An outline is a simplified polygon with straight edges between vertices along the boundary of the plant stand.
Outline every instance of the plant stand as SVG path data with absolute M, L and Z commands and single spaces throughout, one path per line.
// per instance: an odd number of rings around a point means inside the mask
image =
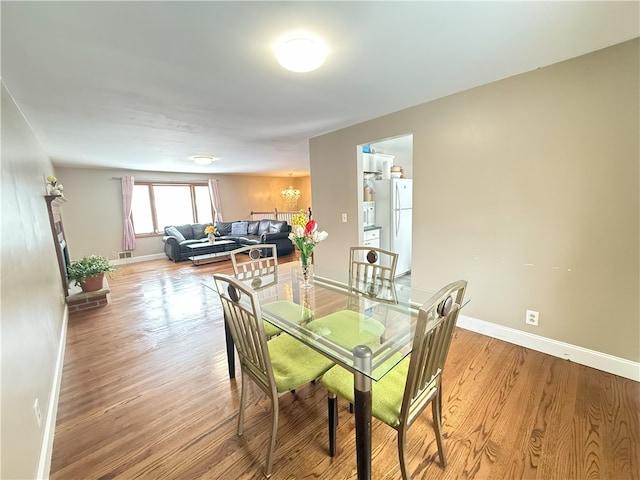
M 79 286 L 69 286 L 69 294 L 66 298 L 66 302 L 68 306 L 69 314 L 90 309 L 101 307 L 107 305 L 110 294 L 110 290 L 107 279 L 104 277 L 102 288 L 98 290 L 90 292 L 83 292 Z

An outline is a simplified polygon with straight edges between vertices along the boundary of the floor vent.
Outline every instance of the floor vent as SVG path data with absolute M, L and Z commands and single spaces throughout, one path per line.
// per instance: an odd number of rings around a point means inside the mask
M 124 252 L 119 252 L 118 254 L 118 258 L 121 259 L 125 259 L 130 258 L 132 257 L 132 253 L 131 251 L 128 251 Z

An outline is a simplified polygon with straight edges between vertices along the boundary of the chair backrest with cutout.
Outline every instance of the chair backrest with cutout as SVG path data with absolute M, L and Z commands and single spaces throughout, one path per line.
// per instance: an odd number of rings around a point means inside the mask
M 439 391 L 442 373 L 461 306 L 464 300 L 467 282 L 463 280 L 459 280 L 444 287 L 436 293 L 420 308 L 418 317 L 400 417 L 402 423 L 409 425 Z
M 258 244 L 239 248 L 230 252 L 233 267 L 234 275 L 237 279 L 244 280 L 271 275 L 277 275 L 277 270 L 278 266 L 276 245 L 272 244 Z
M 380 248 L 365 246 L 350 247 L 349 286 L 354 290 L 364 293 L 373 285 L 381 283 L 393 281 L 395 277 L 395 273 L 398 259 L 398 254 L 394 252 Z
M 243 370 L 243 375 L 247 374 L 268 394 L 276 391 L 275 382 L 267 343 L 267 339 L 264 329 L 259 301 L 256 294 L 252 289 L 230 275 L 220 274 L 213 274 L 214 281 L 223 307 L 225 318 L 231 333 Z

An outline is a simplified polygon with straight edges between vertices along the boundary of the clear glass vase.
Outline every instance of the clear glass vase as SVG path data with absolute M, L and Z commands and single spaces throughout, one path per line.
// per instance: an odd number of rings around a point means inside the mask
M 303 281 L 301 285 L 304 288 L 308 288 L 312 285 L 310 284 L 311 274 L 311 260 L 310 256 L 301 255 L 300 260 L 302 276 Z

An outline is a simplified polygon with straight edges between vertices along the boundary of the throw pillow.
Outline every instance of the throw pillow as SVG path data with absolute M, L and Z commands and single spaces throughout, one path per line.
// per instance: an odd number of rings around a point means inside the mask
M 173 226 L 169 226 L 171 227 L 165 227 L 165 231 L 166 235 L 175 237 L 178 241 L 179 242 L 185 241 L 185 237 Z
M 248 222 L 233 222 L 232 224 L 231 235 L 247 235 L 248 229 Z

